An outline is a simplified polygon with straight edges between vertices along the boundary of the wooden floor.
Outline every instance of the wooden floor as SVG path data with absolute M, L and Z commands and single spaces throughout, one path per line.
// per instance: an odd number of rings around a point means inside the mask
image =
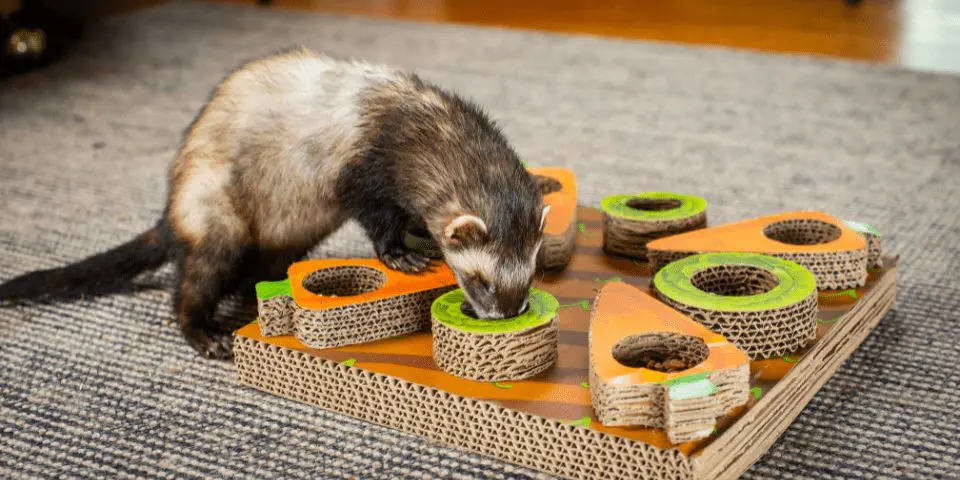
M 431 22 L 441 22 L 504 27 L 743 48 L 777 52 L 802 53 L 902 65 L 918 69 L 960 73 L 960 0 L 863 0 L 859 5 L 850 6 L 843 0 L 463 0 L 273 0 L 270 8 L 283 8 Z M 241 4 L 256 4 L 255 0 L 208 0 Z

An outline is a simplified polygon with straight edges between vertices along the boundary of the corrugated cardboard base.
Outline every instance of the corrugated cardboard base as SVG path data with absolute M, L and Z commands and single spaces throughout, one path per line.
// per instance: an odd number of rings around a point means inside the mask
M 576 254 L 565 271 L 548 274 L 535 285 L 560 299 L 559 357 L 555 366 L 530 380 L 505 383 L 486 383 L 457 378 L 438 369 L 432 359 L 429 331 L 355 346 L 316 350 L 305 346 L 291 336 L 263 337 L 255 323 L 238 330 L 234 349 L 239 381 L 254 388 L 541 471 L 570 478 L 688 478 L 715 479 L 736 478 L 772 444 L 843 361 L 850 355 L 892 306 L 895 298 L 896 259 L 886 257 L 882 268 L 872 272 L 866 286 L 854 290 L 820 292 L 818 329 L 815 341 L 802 350 L 780 358 L 751 362 L 751 396 L 748 403 L 718 420 L 718 433 L 704 440 L 674 445 L 661 430 L 650 428 L 628 429 L 601 425 L 594 414 L 586 384 L 589 378 L 587 342 L 590 303 L 602 281 L 623 281 L 645 289 L 649 287 L 649 268 L 629 259 L 603 255 L 600 214 L 597 210 L 581 208 L 577 216 L 588 228 L 577 236 Z

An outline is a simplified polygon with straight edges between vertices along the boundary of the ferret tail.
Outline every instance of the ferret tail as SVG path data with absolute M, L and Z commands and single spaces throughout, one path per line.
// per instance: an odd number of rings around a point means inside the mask
M 173 235 L 164 218 L 152 228 L 140 234 L 133 239 L 108 251 L 94 255 L 75 263 L 63 267 L 26 273 L 0 284 L 0 301 L 15 301 L 101 295 L 119 291 L 135 277 L 142 272 L 160 267 L 167 261 L 171 251 Z

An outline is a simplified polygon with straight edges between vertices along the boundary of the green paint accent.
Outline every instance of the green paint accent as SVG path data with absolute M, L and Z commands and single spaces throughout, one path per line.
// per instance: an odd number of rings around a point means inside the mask
M 507 389 L 512 388 L 512 384 L 496 382 L 493 382 L 492 385 L 498 388 L 503 389 Z
M 529 166 L 526 162 L 521 160 L 520 162 L 521 164 L 524 168 L 528 168 Z
M 754 398 L 756 400 L 760 400 L 762 397 L 762 389 L 759 387 L 754 387 L 750 389 L 750 393 Z
M 763 311 L 792 305 L 800 302 L 816 291 L 816 278 L 808 269 L 796 263 L 768 255 L 749 253 L 719 252 L 700 254 L 686 257 L 668 264 L 655 275 L 654 282 L 660 292 L 668 298 L 698 308 L 720 311 Z M 769 271 L 778 278 L 779 284 L 770 291 L 756 295 L 740 296 L 723 296 L 701 290 L 693 285 L 692 279 L 696 273 L 705 269 L 723 265 L 739 265 L 755 267 Z
M 589 428 L 591 423 L 591 421 L 590 417 L 583 417 L 580 419 L 575 421 L 567 422 L 567 424 L 574 426 L 584 427 L 585 428 Z
M 585 236 L 590 237 L 594 236 L 597 234 L 593 232 L 588 232 L 585 224 L 583 223 L 578 223 L 577 226 L 578 231 Z
M 255 286 L 256 294 L 258 298 L 264 300 L 279 296 L 292 296 L 292 289 L 289 279 L 285 279 L 278 281 L 268 281 L 258 282 Z
M 259 323 L 258 322 L 259 319 L 258 318 L 256 319 L 252 322 L 251 323 L 255 325 Z
M 818 294 L 819 298 L 823 298 L 827 299 L 834 298 L 838 298 L 844 296 L 848 296 L 853 299 L 857 299 L 858 295 L 855 289 L 849 289 L 834 293 L 822 293 L 822 292 Z
M 354 358 L 350 358 L 339 363 L 343 365 L 350 367 L 354 366 L 357 360 Z
M 882 270 L 882 268 L 881 267 L 873 266 L 874 267 L 870 267 L 867 269 L 868 273 L 874 273 Z
M 707 203 L 703 198 L 695 196 L 678 194 L 666 192 L 643 192 L 645 193 L 612 195 L 604 198 L 601 202 L 601 209 L 609 215 L 630 220 L 673 220 L 687 218 L 705 211 Z M 633 199 L 674 200 L 680 201 L 680 206 L 674 209 L 653 211 L 641 210 L 629 207 L 626 203 Z
M 708 378 L 712 371 L 708 371 L 690 375 L 688 375 L 667 380 L 660 382 L 655 382 L 657 383 L 665 385 L 669 387 L 679 383 L 687 383 L 696 381 Z
M 530 292 L 527 311 L 520 315 L 512 318 L 493 320 L 474 319 L 462 313 L 461 306 L 465 299 L 465 295 L 462 289 L 456 289 L 446 293 L 435 300 L 431 308 L 431 315 L 446 326 L 452 328 L 471 333 L 504 333 L 522 330 L 547 323 L 555 317 L 559 308 L 559 304 L 555 297 L 549 293 L 540 289 L 532 288 Z
M 712 395 L 719 390 L 709 379 L 709 375 L 713 372 L 703 372 L 697 374 L 689 375 L 668 380 L 661 383 L 667 387 L 670 397 L 674 399 L 681 400 L 696 398 Z
M 874 227 L 868 224 L 861 222 L 844 220 L 844 223 L 850 228 L 859 233 L 864 233 L 879 237 L 881 236 L 881 233 Z
M 620 276 L 615 276 L 605 280 L 602 280 L 598 278 L 593 281 L 603 284 L 605 284 L 613 282 L 622 282 L 623 280 Z
M 589 389 L 589 384 L 586 382 L 581 382 L 580 385 L 582 388 Z
M 831 325 L 837 323 L 840 319 L 844 318 L 842 314 L 834 317 L 830 319 L 824 319 L 818 318 L 817 321 L 820 324 L 827 325 Z
M 790 354 L 786 354 L 783 356 L 783 360 L 788 363 L 795 363 L 796 361 Z
M 719 390 L 709 379 L 703 379 L 694 382 L 678 384 L 670 387 L 668 390 L 671 398 L 678 400 L 682 400 L 703 397 L 712 395 Z
M 582 300 L 571 304 L 561 305 L 558 307 L 561 308 L 578 307 L 585 311 L 590 312 L 590 302 L 587 300 Z

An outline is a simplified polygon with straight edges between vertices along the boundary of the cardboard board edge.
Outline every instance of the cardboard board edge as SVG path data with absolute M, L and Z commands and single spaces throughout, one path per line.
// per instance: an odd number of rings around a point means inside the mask
M 701 479 L 736 479 L 761 457 L 793 422 L 823 385 L 856 350 L 893 307 L 895 303 L 897 270 L 895 258 L 888 270 L 879 281 L 871 295 L 859 302 L 829 334 L 803 357 L 797 365 L 763 397 L 763 401 L 768 403 L 761 408 L 752 408 L 717 439 L 701 451 L 693 454 L 694 477 Z

